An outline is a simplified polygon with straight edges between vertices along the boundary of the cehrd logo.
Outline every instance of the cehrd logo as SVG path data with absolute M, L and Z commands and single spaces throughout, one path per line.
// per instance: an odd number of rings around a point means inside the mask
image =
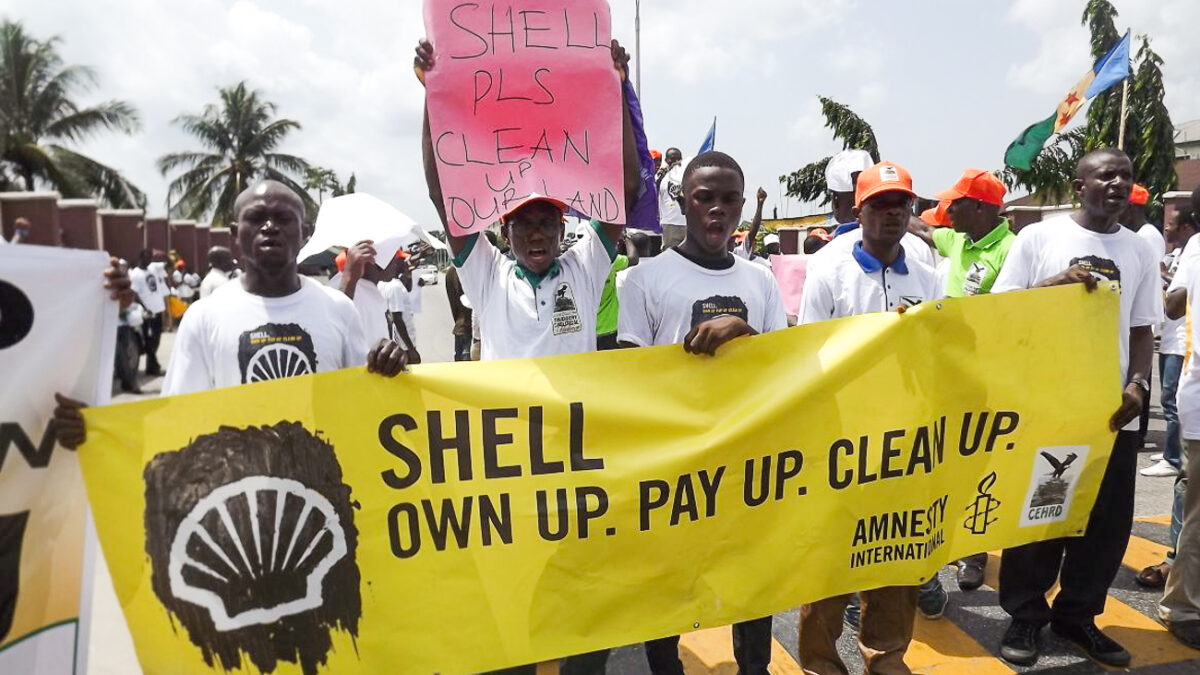
M 34 321 L 34 308 L 27 295 L 16 286 L 0 279 L 0 349 L 5 349 L 19 343 L 31 332 Z

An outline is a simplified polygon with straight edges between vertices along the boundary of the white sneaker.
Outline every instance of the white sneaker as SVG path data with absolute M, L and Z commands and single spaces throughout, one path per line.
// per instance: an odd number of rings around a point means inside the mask
M 1153 462 L 1160 462 L 1164 459 L 1164 455 L 1161 453 L 1157 453 L 1150 456 L 1149 460 Z
M 1173 477 L 1179 474 L 1179 469 L 1175 467 L 1165 460 L 1159 460 L 1157 463 L 1140 471 L 1141 475 L 1149 477 Z

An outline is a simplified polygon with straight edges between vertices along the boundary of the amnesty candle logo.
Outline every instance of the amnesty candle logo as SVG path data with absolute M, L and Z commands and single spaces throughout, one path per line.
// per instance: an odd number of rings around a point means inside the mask
M 968 508 L 968 515 L 964 523 L 964 528 L 977 535 L 986 534 L 989 525 L 997 522 L 998 518 L 992 515 L 995 510 L 999 508 L 1001 502 L 992 496 L 991 492 L 997 481 L 997 475 L 994 471 L 985 476 L 978 486 L 978 495 Z
M 1021 518 L 1021 526 L 1038 525 L 1065 520 L 1070 510 L 1071 500 L 1085 464 L 1091 446 L 1040 447 L 1035 457 L 1032 475 Z
M 192 642 L 202 649 L 206 664 L 229 670 L 241 667 L 244 654 L 260 672 L 271 673 L 279 661 L 296 662 L 307 675 L 326 662 L 334 628 L 356 635 L 361 612 L 360 575 L 355 560 L 357 537 L 350 500 L 350 488 L 342 483 L 342 473 L 331 445 L 299 424 L 282 422 L 275 425 L 242 429 L 227 427 L 200 437 L 181 450 L 159 454 L 146 467 L 146 551 L 152 564 L 152 589 L 165 608 L 184 626 Z

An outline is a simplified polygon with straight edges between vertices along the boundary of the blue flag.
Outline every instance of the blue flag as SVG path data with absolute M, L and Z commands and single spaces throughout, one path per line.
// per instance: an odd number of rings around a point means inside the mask
M 714 119 L 709 131 L 697 154 L 701 154 L 715 149 L 716 123 L 716 116 Z
M 1131 38 L 1130 31 L 1127 31 L 1123 38 L 1110 49 L 1094 66 L 1094 78 L 1086 90 L 1085 98 L 1090 99 L 1129 77 L 1130 73 L 1130 46 Z

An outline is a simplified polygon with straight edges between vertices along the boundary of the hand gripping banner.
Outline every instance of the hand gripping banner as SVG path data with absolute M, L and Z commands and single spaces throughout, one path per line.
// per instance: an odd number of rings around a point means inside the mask
M 1089 295 L 1080 285 L 927 303 L 906 312 L 868 315 L 735 340 L 713 358 L 688 355 L 678 346 L 483 363 L 422 365 L 392 380 L 356 369 L 87 411 L 90 439 L 80 452 L 103 546 L 142 664 L 148 672 L 463 673 L 528 663 L 772 614 L 826 596 L 885 585 L 921 583 L 945 563 L 972 553 L 1082 533 L 1114 439 L 1106 423 L 1119 404 L 1116 289 L 1106 285 Z

